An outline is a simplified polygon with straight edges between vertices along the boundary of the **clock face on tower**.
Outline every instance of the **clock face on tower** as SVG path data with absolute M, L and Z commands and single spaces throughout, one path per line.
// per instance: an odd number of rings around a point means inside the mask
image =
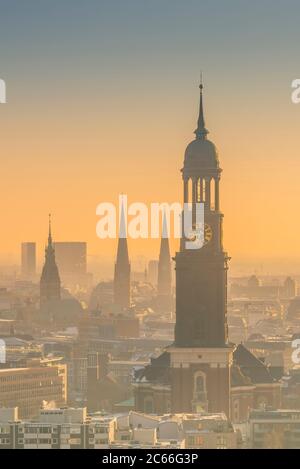
M 198 225 L 198 223 L 187 238 L 191 241 L 195 241 L 196 239 L 201 237 L 202 233 L 203 234 L 203 238 L 204 244 L 206 244 L 210 242 L 212 238 L 213 234 L 213 232 L 212 228 L 209 224 L 205 223 L 204 226 L 204 234 L 203 231 L 203 225 Z

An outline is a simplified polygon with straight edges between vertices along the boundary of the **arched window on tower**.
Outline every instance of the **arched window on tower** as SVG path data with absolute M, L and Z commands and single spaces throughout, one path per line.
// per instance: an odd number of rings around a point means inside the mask
M 202 178 L 202 201 L 205 202 L 206 200 L 206 182 L 204 178 Z
M 201 202 L 201 182 L 200 178 L 198 178 L 197 183 L 197 202 Z
M 194 401 L 203 402 L 207 401 L 206 400 L 206 374 L 201 371 L 197 371 L 194 375 L 194 390 L 193 394 L 194 398 Z
M 208 178 L 206 179 L 205 180 L 205 199 L 208 209 L 210 209 L 211 200 L 211 196 L 210 192 L 211 188 L 211 180 L 212 179 Z
M 213 177 L 211 180 L 211 186 L 210 188 L 211 200 L 210 208 L 213 212 L 215 209 L 215 180 Z

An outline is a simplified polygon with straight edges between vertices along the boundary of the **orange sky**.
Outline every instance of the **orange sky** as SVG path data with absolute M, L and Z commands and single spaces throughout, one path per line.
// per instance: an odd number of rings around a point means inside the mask
M 53 233 L 56 240 L 87 240 L 90 255 L 105 257 L 115 254 L 115 242 L 99 240 L 95 233 L 97 218 L 95 212 L 97 204 L 104 201 L 117 202 L 119 192 L 127 193 L 129 202 L 146 202 L 181 201 L 182 189 L 180 174 L 185 146 L 193 138 L 198 106 L 198 91 L 196 85 L 185 96 L 183 89 L 170 106 L 172 90 L 154 100 L 140 94 L 131 108 L 124 95 L 122 105 L 117 111 L 117 96 L 110 103 L 110 113 L 107 105 L 92 114 L 83 108 L 79 116 L 71 107 L 56 115 L 53 111 L 38 118 L 42 105 L 35 104 L 30 115 L 23 109 L 16 122 L 7 110 L 1 107 L 2 134 L 1 145 L 2 162 L 1 173 L 1 255 L 2 259 L 18 260 L 20 241 L 36 240 L 41 254 L 47 231 L 47 214 L 51 211 L 53 215 Z M 208 85 L 205 90 L 205 111 L 209 137 L 217 146 L 223 171 L 221 190 L 221 207 L 224 213 L 224 245 L 233 258 L 298 258 L 300 227 L 298 212 L 300 194 L 299 185 L 300 167 L 298 129 L 300 108 L 290 103 L 289 87 L 286 83 L 285 101 L 281 100 L 281 113 L 276 101 L 268 99 L 267 107 L 257 92 L 248 96 L 236 96 L 233 103 L 229 103 L 229 90 L 221 89 L 214 90 Z M 159 241 L 129 241 L 131 256 L 143 255 L 149 258 L 157 257 Z
M 0 199 L 1 223 L 0 262 L 19 263 L 21 241 L 36 241 L 40 259 L 47 236 L 48 212 L 53 213 L 53 234 L 57 241 L 87 240 L 90 260 L 107 259 L 111 262 L 116 248 L 116 242 L 99 240 L 96 236 L 96 206 L 101 202 L 117 201 L 119 192 L 127 193 L 129 201 L 145 202 L 182 201 L 181 169 L 186 145 L 194 136 L 199 101 L 198 88 L 199 70 L 203 69 L 205 117 L 210 137 L 217 146 L 223 171 L 221 186 L 221 207 L 224 213 L 224 244 L 234 263 L 244 260 L 259 262 L 268 258 L 278 263 L 295 262 L 300 269 L 298 208 L 299 204 L 300 144 L 299 134 L 300 106 L 291 103 L 291 83 L 299 74 L 299 1 L 276 2 L 272 0 L 245 2 L 237 0 L 203 2 L 174 0 L 143 2 L 137 0 L 100 2 L 96 0 L 67 2 L 53 0 L 49 2 L 35 2 L 35 8 L 30 8 L 27 2 L 7 2 L 0 15 L 0 78 L 5 79 L 7 87 L 7 104 L 0 104 L 1 195 Z M 149 258 L 158 257 L 159 241 L 129 241 L 132 260 L 141 254 Z

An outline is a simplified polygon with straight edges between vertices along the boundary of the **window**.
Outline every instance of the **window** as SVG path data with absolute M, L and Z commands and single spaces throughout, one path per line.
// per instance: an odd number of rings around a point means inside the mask
M 0 433 L 9 433 L 10 431 L 10 427 L 4 426 L 2 427 L 0 427 Z
M 152 414 L 154 410 L 153 399 L 152 397 L 146 397 L 144 401 L 144 409 L 145 413 Z
M 261 409 L 265 409 L 267 406 L 268 402 L 266 396 L 259 396 L 257 400 L 257 408 Z
M 195 391 L 198 392 L 204 392 L 204 377 L 201 375 L 200 375 L 195 378 Z
M 206 400 L 206 375 L 201 371 L 199 371 L 194 374 L 194 391 L 193 393 L 194 401 L 203 402 L 207 401 Z
M 4 444 L 2 445 L 6 444 L 9 444 L 10 442 L 11 441 L 7 438 L 0 438 L 0 444 Z
M 217 437 L 217 449 L 226 449 L 227 447 L 227 440 L 224 436 L 220 435 L 218 436 Z

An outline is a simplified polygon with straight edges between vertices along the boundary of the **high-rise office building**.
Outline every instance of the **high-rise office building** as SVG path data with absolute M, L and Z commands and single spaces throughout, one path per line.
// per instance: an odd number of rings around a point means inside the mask
M 34 242 L 23 242 L 21 245 L 21 273 L 23 278 L 27 280 L 27 279 L 30 280 L 34 278 L 36 274 L 36 243 Z
M 82 275 L 86 274 L 87 270 L 87 242 L 69 242 L 55 242 L 53 243 L 55 251 L 56 262 L 61 276 L 72 274 L 75 275 Z
M 66 404 L 67 398 L 66 365 L 49 360 L 41 361 L 38 359 L 29 361 L 28 366 L 21 368 L 6 368 L 0 369 L 0 407 L 10 407 L 19 406 L 19 414 L 21 418 L 30 418 L 37 415 L 41 406 L 46 403 L 56 403 L 58 406 Z

